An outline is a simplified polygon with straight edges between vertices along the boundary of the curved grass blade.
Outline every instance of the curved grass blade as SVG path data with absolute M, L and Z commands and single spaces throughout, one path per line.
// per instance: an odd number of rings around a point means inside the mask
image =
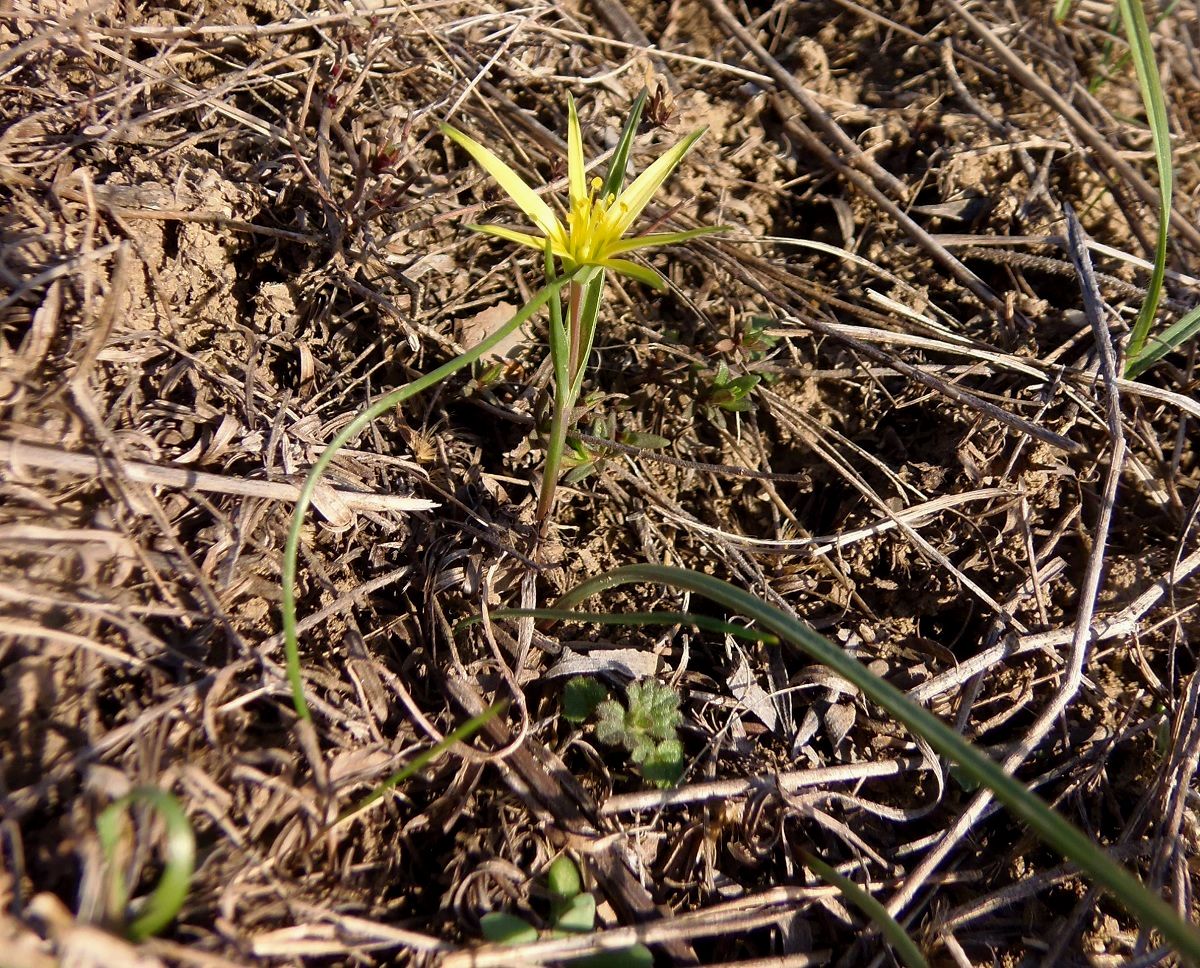
M 1091 841 L 1082 832 L 947 725 L 798 619 L 719 579 L 683 568 L 651 565 L 633 565 L 619 568 L 584 582 L 558 599 L 555 608 L 568 608 L 600 592 L 631 582 L 653 582 L 691 591 L 738 612 L 780 636 L 858 687 L 864 694 L 984 786 L 1045 841 L 1106 889 L 1146 927 L 1155 927 L 1178 952 L 1193 963 L 1200 964 L 1200 932 Z
M 1160 359 L 1200 334 L 1200 306 L 1196 306 L 1159 335 L 1149 338 L 1137 356 L 1131 356 L 1127 363 L 1126 378 L 1134 379 Z
M 1151 132 L 1159 183 L 1160 209 L 1153 270 L 1145 299 L 1141 306 L 1128 343 L 1125 378 L 1132 379 L 1132 363 L 1143 358 L 1143 350 L 1156 316 L 1164 284 L 1168 242 L 1168 233 L 1173 193 L 1173 174 L 1169 122 L 1148 26 L 1141 0 L 1118 0 Z
M 558 277 L 540 290 L 506 323 L 492 335 L 471 349 L 428 374 L 385 395 L 357 415 L 326 447 L 312 467 L 300 490 L 284 550 L 281 572 L 281 608 L 287 671 L 295 711 L 301 720 L 311 720 L 311 713 L 305 698 L 300 664 L 295 594 L 298 549 L 305 516 L 318 482 L 337 452 L 377 418 L 407 399 L 427 389 L 478 359 L 505 339 L 569 283 L 589 280 L 600 270 L 595 267 L 584 267 L 569 275 Z
M 882 904 L 856 883 L 840 874 L 832 867 L 808 851 L 801 850 L 801 856 L 805 864 L 823 880 L 839 889 L 846 898 L 857 907 L 875 924 L 890 943 L 896 953 L 908 968 L 929 968 L 928 963 L 915 943 L 900 924 L 896 921 Z
M 531 618 L 555 621 L 571 621 L 623 626 L 666 625 L 683 625 L 707 631 L 730 635 L 739 639 L 774 645 L 780 641 L 777 635 L 718 619 L 686 612 L 654 611 L 629 614 L 605 612 L 581 612 L 568 609 L 546 608 L 534 608 L 528 609 L 515 608 L 511 609 L 493 609 L 488 612 L 493 619 L 512 618 Z M 455 631 L 482 622 L 482 616 L 472 616 L 459 622 L 455 627 Z
M 381 799 L 388 792 L 435 760 L 444 752 L 458 742 L 467 739 L 507 708 L 508 702 L 502 701 L 494 704 L 477 716 L 471 718 L 444 737 L 441 741 L 415 757 L 403 767 L 395 772 L 354 805 L 339 814 L 333 825 L 337 825 L 362 811 Z
M 139 787 L 119 799 L 103 811 L 97 819 L 96 828 L 109 873 L 110 915 L 117 921 L 124 921 L 128 902 L 128 886 L 117 868 L 114 855 L 120 837 L 122 817 L 133 804 L 142 803 L 153 807 L 163 819 L 166 833 L 163 855 L 163 873 L 139 915 L 126 925 L 125 932 L 133 941 L 141 941 L 158 934 L 175 918 L 186 899 L 194 871 L 195 857 L 195 840 L 192 826 L 178 800 L 168 792 L 152 787 Z

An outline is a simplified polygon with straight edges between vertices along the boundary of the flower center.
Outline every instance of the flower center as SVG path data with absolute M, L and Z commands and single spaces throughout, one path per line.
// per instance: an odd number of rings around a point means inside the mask
M 592 180 L 588 196 L 574 200 L 567 218 L 568 238 L 566 248 L 572 261 L 578 264 L 591 263 L 603 258 L 606 250 L 615 240 L 612 236 L 612 224 L 608 213 L 615 200 L 615 195 L 598 196 L 603 184 L 602 180 L 597 177 Z

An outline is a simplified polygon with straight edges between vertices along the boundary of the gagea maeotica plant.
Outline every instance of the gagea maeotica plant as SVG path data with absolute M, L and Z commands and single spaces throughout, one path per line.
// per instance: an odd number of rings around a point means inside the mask
M 355 438 L 376 418 L 483 357 L 546 305 L 550 307 L 550 340 L 554 377 L 553 416 L 536 516 L 543 534 L 548 523 L 572 412 L 579 395 L 599 313 L 605 273 L 611 271 L 660 289 L 666 284 L 658 272 L 622 257 L 639 249 L 676 243 L 721 230 L 716 227 L 628 236 L 631 229 L 658 189 L 704 132 L 700 128 L 664 153 L 625 189 L 624 176 L 646 98 L 645 90 L 633 106 L 613 154 L 606 178 L 588 182 L 581 127 L 573 101 L 569 101 L 568 159 L 569 209 L 563 218 L 490 150 L 446 124 L 441 129 L 484 167 L 535 224 L 529 232 L 492 225 L 471 227 L 543 252 L 547 281 L 506 323 L 480 343 L 427 374 L 378 398 L 346 425 L 324 448 L 301 487 L 284 551 L 281 572 L 281 608 L 288 677 L 297 714 L 302 721 L 311 720 L 300 666 L 295 588 L 298 552 L 305 515 L 321 478 L 340 449 Z
M 554 375 L 554 398 L 544 474 L 536 514 L 543 534 L 550 519 L 566 439 L 575 403 L 578 399 L 595 334 L 607 270 L 660 289 L 666 284 L 657 271 L 621 257 L 640 249 L 678 243 L 723 229 L 719 226 L 627 236 L 655 193 L 705 131 L 701 127 L 665 152 L 623 190 L 630 149 L 646 99 L 645 90 L 634 105 L 612 157 L 606 179 L 588 179 L 580 121 L 573 98 L 568 97 L 568 202 L 565 218 L 560 218 L 551 206 L 491 150 L 446 123 L 440 126 L 444 134 L 465 149 L 495 180 L 534 225 L 526 231 L 496 224 L 473 224 L 468 227 L 544 253 L 548 282 L 570 276 L 564 316 L 561 293 L 549 299 L 551 321 L 549 339 Z M 596 269 L 590 276 L 579 273 L 590 266 Z

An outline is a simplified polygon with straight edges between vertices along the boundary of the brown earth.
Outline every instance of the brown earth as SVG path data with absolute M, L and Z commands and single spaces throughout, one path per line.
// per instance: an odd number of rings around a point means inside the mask
M 455 632 L 455 622 L 496 605 L 544 605 L 585 578 L 634 562 L 679 565 L 721 577 L 800 617 L 1002 760 L 1026 743 L 1017 774 L 1186 913 L 1196 864 L 1198 465 L 1195 347 L 1182 347 L 1134 384 L 1109 378 L 1065 239 L 1068 204 L 1090 238 L 1109 338 L 1119 350 L 1143 298 L 1156 228 L 1154 161 L 1136 81 L 1109 5 L 1085 1 L 1057 25 L 1048 6 L 697 0 L 512 4 L 430 3 L 47 4 L 19 0 L 0 12 L 0 220 L 0 965 L 469 964 L 563 963 L 563 950 L 481 948 L 480 916 L 506 910 L 547 928 L 546 869 L 563 852 L 581 866 L 602 930 L 641 925 L 660 964 L 887 965 L 891 957 L 864 916 L 804 865 L 816 853 L 891 907 L 935 965 L 1142 965 L 1160 942 L 1000 809 L 956 828 L 974 793 L 875 704 L 799 652 L 680 626 L 641 629 L 496 620 Z M 494 358 L 397 407 L 337 455 L 303 533 L 300 563 L 301 660 L 314 730 L 296 724 L 278 618 L 282 548 L 298 485 L 334 435 L 372 398 L 448 361 L 540 287 L 541 259 L 465 231 L 463 222 L 514 219 L 502 196 L 436 127 L 445 118 L 485 141 L 536 185 L 562 176 L 567 91 L 578 99 L 589 156 L 613 148 L 630 102 L 645 83 L 662 94 L 632 153 L 634 172 L 695 126 L 709 127 L 642 223 L 729 226 L 729 233 L 646 255 L 671 285 L 661 294 L 624 279 L 610 282 L 580 420 L 593 473 L 563 486 L 551 536 L 539 544 L 532 526 L 548 407 L 545 318 Z M 199 854 L 185 904 L 169 928 L 141 946 L 122 940 L 95 821 L 112 800 L 141 785 L 170 791 L 190 818 Z M 1171 269 L 1159 326 L 1196 304 L 1200 271 L 1200 20 L 1182 4 L 1155 27 L 1177 164 Z M 564 682 L 584 670 L 619 697 L 633 678 L 658 678 L 681 696 L 686 776 L 660 796 L 617 750 L 561 717 Z M 345 824 L 330 823 L 434 740 L 499 698 L 512 703 L 503 717 Z M 121 871 L 146 895 L 160 875 L 161 825 L 139 812 Z M 604 595 L 603 610 L 723 610 L 668 588 L 633 584 Z M 758 376 L 743 412 L 720 406 L 725 376 Z M 630 939 L 601 932 L 572 941 L 576 955 Z M 437 502 L 436 510 L 400 510 L 403 496 Z

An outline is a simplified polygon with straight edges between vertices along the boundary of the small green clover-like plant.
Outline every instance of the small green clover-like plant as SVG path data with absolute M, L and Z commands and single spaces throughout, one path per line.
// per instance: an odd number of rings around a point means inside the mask
M 596 736 L 602 743 L 624 747 L 644 778 L 661 787 L 669 787 L 678 781 L 683 771 L 683 748 L 677 736 L 677 728 L 683 721 L 679 708 L 680 696 L 671 688 L 652 679 L 630 685 L 627 691 L 627 706 L 623 706 L 615 699 L 605 699 L 596 706 Z
M 549 929 L 544 937 L 557 938 L 590 932 L 595 928 L 596 904 L 594 895 L 584 891 L 580 869 L 567 857 L 561 856 L 552 863 L 547 873 L 547 891 L 550 901 Z M 518 916 L 503 912 L 489 912 L 480 918 L 481 931 L 490 942 L 508 945 L 526 944 L 539 940 L 539 933 L 535 927 Z M 574 968 L 650 968 L 653 964 L 653 954 L 643 945 L 638 944 L 627 948 L 576 957 L 564 962 Z M 590 682 L 602 689 L 595 681 L 577 677 L 579 681 Z

